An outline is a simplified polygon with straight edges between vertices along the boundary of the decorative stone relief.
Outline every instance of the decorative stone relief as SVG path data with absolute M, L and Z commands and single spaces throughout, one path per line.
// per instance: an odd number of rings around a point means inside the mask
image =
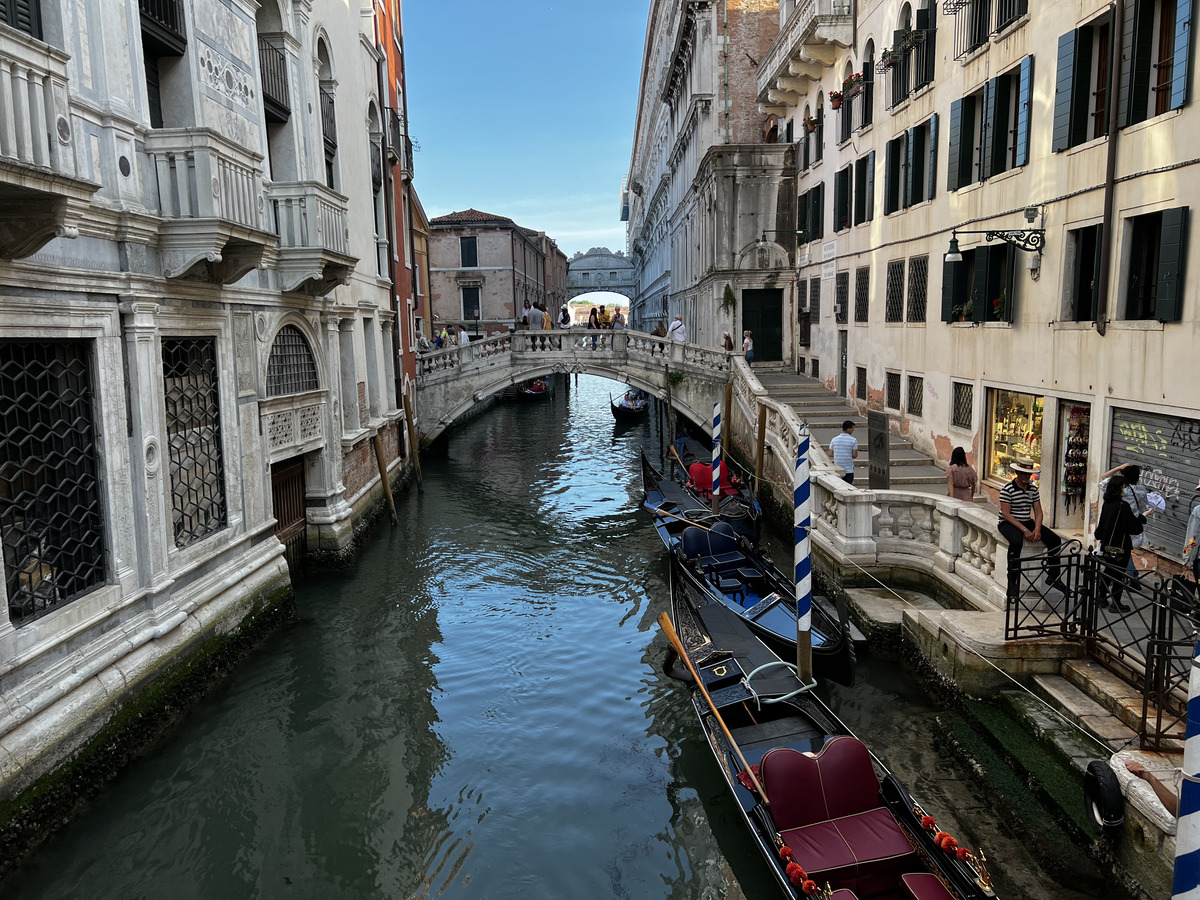
M 204 84 L 215 90 L 224 97 L 248 110 L 256 109 L 257 101 L 252 73 L 238 67 L 234 61 L 226 57 L 214 48 L 201 42 L 201 51 L 199 57 L 201 75 Z
M 295 439 L 294 416 L 291 410 L 272 414 L 267 417 L 267 429 L 269 448 L 274 449 L 292 444 Z
M 323 435 L 321 413 L 323 408 L 319 404 L 303 408 L 298 411 L 299 419 L 300 442 L 306 442 L 315 438 L 319 438 Z

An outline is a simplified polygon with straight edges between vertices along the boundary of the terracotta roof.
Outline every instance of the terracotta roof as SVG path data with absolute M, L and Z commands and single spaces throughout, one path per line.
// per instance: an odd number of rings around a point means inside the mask
M 466 210 L 453 212 L 430 220 L 430 225 L 474 224 L 495 223 L 510 225 L 516 225 L 510 218 L 479 211 L 471 208 Z

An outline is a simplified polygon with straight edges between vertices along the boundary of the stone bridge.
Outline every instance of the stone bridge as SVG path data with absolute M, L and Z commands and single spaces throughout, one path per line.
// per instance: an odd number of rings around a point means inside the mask
M 419 358 L 417 421 L 422 443 L 432 442 L 471 408 L 507 387 L 555 373 L 584 373 L 598 375 L 640 388 L 663 400 L 667 398 L 668 372 L 673 376 L 670 391 L 673 407 L 697 423 L 711 422 L 713 403 L 723 400 L 725 384 L 731 379 L 734 354 L 698 345 L 671 341 L 630 330 L 602 331 L 577 329 L 546 331 L 518 331 L 427 354 Z

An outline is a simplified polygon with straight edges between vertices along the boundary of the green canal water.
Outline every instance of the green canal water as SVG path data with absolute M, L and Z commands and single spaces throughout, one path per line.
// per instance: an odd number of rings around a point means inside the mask
M 452 434 L 444 456 L 424 460 L 424 486 L 399 501 L 399 525 L 379 524 L 352 572 L 311 576 L 296 588 L 297 620 L 277 632 L 149 756 L 128 768 L 90 808 L 0 887 L 3 898 L 169 898 L 432 898 L 552 900 L 559 898 L 766 898 L 779 896 L 712 762 L 682 687 L 660 673 L 666 645 L 654 622 L 668 601 L 665 552 L 639 507 L 639 446 L 661 453 L 655 422 L 615 429 L 607 403 L 621 385 L 585 376 L 543 403 L 497 407 Z M 1084 896 L 1050 883 L 985 803 L 942 761 L 933 745 L 933 708 L 895 665 L 864 658 L 857 688 L 833 691 L 829 700 L 952 832 L 989 850 L 1004 897 L 1069 899 Z

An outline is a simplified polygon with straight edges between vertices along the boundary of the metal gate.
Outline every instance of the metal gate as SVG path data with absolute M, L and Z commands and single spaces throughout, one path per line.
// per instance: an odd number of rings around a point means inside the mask
M 1178 576 L 1164 577 L 1153 571 L 1136 577 L 1115 569 L 1100 556 L 1084 552 L 1078 542 L 1065 543 L 1060 554 L 1061 578 L 1067 589 L 1065 594 L 1048 586 L 1051 563 L 1048 553 L 1021 559 L 1015 596 L 1009 598 L 1006 610 L 1006 640 L 1047 636 L 1080 641 L 1091 658 L 1140 691 L 1143 699 L 1139 733 L 1142 749 L 1160 749 L 1169 741 L 1184 739 L 1189 674 L 1200 621 L 1200 597 L 1196 585 Z
M 272 465 L 272 495 L 274 515 L 276 519 L 275 535 L 285 546 L 285 556 L 293 579 L 301 574 L 306 547 L 306 527 L 304 461 L 301 456 Z

